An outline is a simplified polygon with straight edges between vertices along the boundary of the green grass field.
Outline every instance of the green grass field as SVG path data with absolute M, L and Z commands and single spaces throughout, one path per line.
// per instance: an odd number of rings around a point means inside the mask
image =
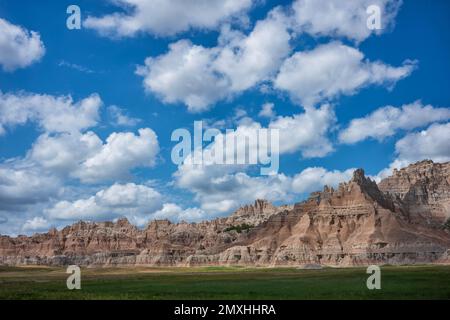
M 423 266 L 399 267 L 387 266 L 381 268 L 381 290 L 367 290 L 366 283 L 367 275 L 364 268 L 349 268 L 343 269 L 327 268 L 319 270 L 303 270 L 292 268 L 248 268 L 226 267 L 190 268 L 118 268 L 98 269 L 82 268 L 81 290 L 67 290 L 66 281 L 68 276 L 63 268 L 27 267 L 0 267 L 0 299 L 184 299 L 348 299 L 450 299 L 450 266 Z

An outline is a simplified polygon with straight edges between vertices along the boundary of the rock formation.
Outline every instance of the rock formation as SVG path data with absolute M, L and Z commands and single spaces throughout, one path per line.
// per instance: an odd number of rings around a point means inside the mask
M 231 225 L 246 224 L 253 226 L 256 226 L 267 220 L 270 216 L 275 214 L 281 211 L 287 210 L 291 210 L 294 206 L 286 205 L 278 207 L 273 205 L 269 202 L 265 200 L 257 199 L 253 205 L 246 205 L 240 208 L 228 218 L 227 218 L 226 222 Z
M 381 264 L 450 263 L 450 231 L 446 222 L 450 216 L 450 163 L 439 164 L 428 161 L 422 161 L 400 170 L 377 184 L 364 176 L 364 170 L 356 170 L 352 179 L 335 189 L 325 186 L 322 192 L 313 192 L 307 200 L 292 206 L 277 207 L 264 200 L 258 200 L 252 205 L 242 207 L 229 217 L 196 223 L 172 223 L 167 220 L 156 220 L 151 222 L 142 231 L 123 219 L 113 222 L 94 223 L 81 221 L 60 230 L 52 229 L 47 233 L 16 237 L 0 236 L 0 264 L 9 265 L 33 264 L 56 265 L 74 264 L 95 266 L 116 265 L 183 266 L 208 265 L 295 266 L 317 264 L 342 266 Z
M 450 218 L 450 163 L 441 164 L 430 161 L 423 161 L 399 170 L 395 169 L 393 175 L 381 181 L 378 185 L 381 191 L 395 196 L 402 201 L 409 213 L 413 215 L 419 215 L 427 219 L 429 223 L 435 222 L 442 223 Z

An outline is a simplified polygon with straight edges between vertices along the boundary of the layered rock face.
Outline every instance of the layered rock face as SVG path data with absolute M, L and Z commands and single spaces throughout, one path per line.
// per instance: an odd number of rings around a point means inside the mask
M 392 176 L 385 179 L 379 183 L 380 190 L 384 192 L 395 196 L 402 201 L 407 208 L 409 213 L 415 215 L 419 215 L 427 219 L 429 223 L 434 222 L 441 223 L 450 218 L 450 162 L 441 164 L 430 161 L 423 161 L 399 170 L 395 170 Z
M 446 262 L 447 252 L 450 247 L 450 233 L 441 226 L 428 224 L 426 220 L 419 217 L 412 220 L 406 206 L 394 197 L 380 191 L 375 182 L 365 178 L 362 170 L 357 170 L 350 182 L 341 184 L 336 190 L 327 187 L 321 192 L 312 194 L 308 200 L 295 206 L 292 211 L 270 217 L 267 221 L 251 231 L 248 235 L 248 239 L 243 243 L 248 252 L 257 252 L 248 256 L 251 264 L 288 265 L 318 264 L 348 266 L 385 263 L 396 264 Z M 239 253 L 237 253 L 229 263 L 240 263 Z M 234 251 L 235 247 L 227 250 Z M 242 246 L 238 249 L 242 251 Z
M 244 206 L 239 209 L 234 213 L 226 220 L 230 225 L 243 224 L 247 224 L 252 226 L 256 226 L 267 220 L 271 216 L 281 211 L 290 210 L 294 207 L 291 205 L 285 205 L 277 207 L 265 200 L 257 199 L 253 205 L 248 205 Z
M 289 266 L 316 264 L 343 266 L 378 264 L 450 263 L 450 232 L 443 223 L 450 215 L 449 199 L 450 187 L 450 163 L 436 164 L 430 161 L 423 161 L 398 171 L 378 184 L 365 177 L 362 169 L 356 170 L 351 181 L 342 184 L 336 189 L 326 187 L 320 192 L 313 193 L 306 201 L 290 206 L 277 207 L 263 200 L 258 200 L 252 205 L 242 207 L 229 217 L 198 223 L 172 223 L 167 220 L 154 220 L 143 230 L 136 228 L 125 219 L 114 222 L 94 223 L 80 222 L 59 231 L 54 229 L 45 234 L 37 234 L 30 237 L 22 236 L 15 238 L 0 236 L 0 264 L 14 265 L 29 264 L 62 265 L 72 264 L 96 266 L 115 265 L 181 266 L 210 265 Z
M 155 220 L 149 223 L 145 229 L 141 230 L 130 224 L 127 219 L 121 219 L 116 222 L 106 222 L 98 223 L 81 221 L 58 231 L 54 228 L 45 234 L 37 234 L 30 237 L 24 236 L 13 238 L 6 236 L 0 236 L 0 264 L 14 265 L 27 264 L 62 265 L 70 264 L 87 265 L 120 265 L 134 264 L 157 265 L 177 265 L 184 264 L 189 257 L 199 252 L 206 255 L 224 250 L 234 243 L 241 234 L 233 228 L 246 224 L 250 227 L 256 226 L 284 208 L 293 208 L 288 206 L 276 207 L 264 200 L 256 200 L 254 204 L 242 207 L 229 217 L 198 223 L 172 223 L 168 220 Z

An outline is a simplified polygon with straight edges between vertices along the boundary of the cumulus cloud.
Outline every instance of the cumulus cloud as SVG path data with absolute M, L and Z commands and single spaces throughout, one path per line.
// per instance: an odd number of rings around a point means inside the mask
M 0 211 L 10 214 L 21 213 L 12 216 L 8 223 L 2 226 L 2 232 L 21 232 L 40 231 L 48 226 L 39 216 L 43 209 L 58 199 L 65 198 L 73 192 L 72 182 L 91 183 L 95 184 L 112 181 L 126 180 L 131 177 L 132 169 L 154 166 L 159 152 L 158 139 L 154 131 L 148 128 L 139 129 L 137 133 L 129 132 L 114 132 L 104 141 L 91 131 L 85 132 L 86 129 L 96 126 L 99 120 L 99 112 L 102 102 L 97 93 L 75 103 L 71 96 L 54 96 L 20 92 L 16 94 L 0 92 L 0 134 L 5 134 L 16 126 L 34 122 L 43 132 L 36 140 L 25 156 L 4 160 L 0 165 Z M 105 190 L 96 197 L 107 198 L 108 194 Z M 78 192 L 84 192 L 88 187 L 78 185 Z M 88 200 L 79 203 L 87 207 Z M 52 218 L 47 217 L 47 222 L 51 224 Z M 127 116 L 122 113 L 117 115 Z M 120 194 L 113 195 L 117 198 Z
M 194 45 L 189 40 L 181 40 L 169 46 L 169 52 L 155 58 L 148 57 L 145 61 L 145 66 L 142 66 L 137 69 L 137 74 L 144 77 L 144 86 L 147 91 L 155 93 L 162 98 L 165 103 L 176 103 L 181 102 L 185 104 L 190 112 L 200 112 L 208 109 L 210 105 L 223 98 L 228 94 L 229 82 L 219 74 L 215 72 L 213 62 L 216 55 L 216 49 L 209 49 L 202 46 Z
M 202 156 L 208 160 L 211 152 L 222 145 L 223 141 L 235 137 L 248 135 L 251 131 L 263 128 L 260 124 L 247 117 L 247 121 L 241 121 L 233 133 L 219 134 L 210 145 L 202 150 L 194 150 L 193 154 L 189 155 L 173 175 L 175 186 L 193 193 L 195 201 L 200 204 L 200 209 L 209 214 L 221 214 L 230 212 L 241 205 L 251 202 L 258 198 L 262 198 L 274 201 L 291 201 L 300 195 L 320 189 L 323 184 L 335 185 L 351 176 L 352 169 L 344 172 L 336 171 L 330 172 L 322 168 L 315 168 L 307 169 L 294 177 L 275 173 L 268 176 L 252 176 L 250 173 L 256 166 L 235 164 L 219 165 L 212 162 L 205 162 L 201 165 L 194 164 L 193 158 Z M 303 113 L 288 117 L 278 117 L 269 122 L 268 129 L 278 129 L 280 138 L 279 148 L 280 154 L 289 153 L 300 151 L 303 157 L 315 157 L 324 156 L 333 150 L 331 142 L 327 139 L 327 135 L 335 123 L 335 115 L 330 105 L 323 105 L 319 109 L 309 108 Z M 238 138 L 236 141 L 249 144 L 246 152 L 257 154 L 259 145 Z M 235 159 L 237 149 L 246 150 L 242 146 L 237 148 L 226 148 L 224 153 L 229 158 Z
M 39 136 L 27 154 L 25 162 L 34 164 L 41 168 L 42 172 L 47 172 L 61 176 L 65 178 L 72 176 L 77 176 L 81 166 L 88 159 L 95 156 L 102 148 L 103 144 L 102 140 L 94 132 L 88 132 L 84 134 L 73 134 L 65 133 L 53 135 L 45 134 Z
M 35 218 L 25 221 L 24 219 L 31 214 L 40 214 L 44 208 L 58 199 L 76 196 L 80 192 L 84 193 L 89 187 L 81 186 L 74 189 L 69 184 L 74 178 L 84 183 L 96 183 L 127 178 L 133 168 L 154 165 L 159 148 L 156 134 L 149 128 L 139 130 L 138 135 L 128 132 L 111 134 L 104 143 L 94 132 L 76 133 L 43 134 L 39 137 L 25 157 L 10 159 L 0 165 L 0 212 L 19 213 L 12 221 L 15 232 L 41 231 L 42 220 Z M 63 219 L 64 215 L 68 215 L 68 219 L 101 217 L 106 219 L 121 214 L 128 214 L 136 224 L 142 224 L 145 208 L 151 212 L 160 208 L 159 193 L 148 187 L 131 184 L 121 185 L 117 183 L 112 187 L 99 191 L 96 196 L 71 202 L 59 201 L 46 217 L 49 223 L 56 219 Z M 22 229 L 16 226 L 26 222 L 26 227 Z
M 59 196 L 62 191 L 64 176 L 59 174 L 65 170 L 70 171 L 75 164 L 79 153 L 86 152 L 79 143 L 73 144 L 67 139 L 56 139 L 60 136 L 80 135 L 79 131 L 98 124 L 98 111 L 102 104 L 100 97 L 96 93 L 76 103 L 70 96 L 56 96 L 26 93 L 10 94 L 4 94 L 0 92 L 0 134 L 6 134 L 8 129 L 31 122 L 36 123 L 45 133 L 39 137 L 25 158 L 19 158 L 9 159 L 0 164 L 0 211 L 14 212 L 27 210 L 33 206 L 39 205 Z M 83 140 L 96 141 L 85 136 Z
M 233 168 L 219 165 L 199 166 L 201 165 L 183 164 L 175 174 L 176 185 L 195 194 L 195 200 L 200 203 L 200 208 L 208 212 L 217 214 L 229 212 L 242 204 L 248 203 L 258 198 L 262 198 L 272 200 L 280 200 L 285 199 L 288 192 L 288 185 L 284 183 L 287 178 L 283 175 L 274 175 L 266 177 L 252 177 L 243 172 L 234 172 Z
M 324 103 L 319 109 L 311 108 L 306 109 L 304 113 L 284 117 L 280 116 L 270 122 L 269 129 L 279 129 L 280 137 L 280 153 L 292 153 L 300 150 L 303 157 L 307 158 L 316 157 L 322 157 L 328 154 L 334 150 L 332 145 L 327 136 L 330 130 L 336 121 L 334 110 L 330 105 Z
M 158 139 L 154 131 L 148 128 L 139 129 L 138 136 L 131 132 L 114 132 L 107 138 L 105 143 L 93 132 L 81 133 L 87 129 L 98 124 L 99 116 L 99 110 L 103 103 L 97 93 L 75 103 L 71 96 L 56 96 L 27 93 L 12 94 L 8 93 L 4 94 L 0 92 L 0 134 L 5 134 L 8 129 L 31 122 L 36 123 L 44 132 L 34 143 L 24 160 L 25 164 L 47 170 L 46 172 L 52 175 L 69 176 L 78 178 L 82 181 L 91 183 L 108 180 L 124 178 L 131 169 L 138 167 L 150 167 L 154 165 L 159 151 Z M 129 125 L 137 120 L 127 117 L 123 114 L 122 109 L 116 108 L 111 109 L 119 123 L 123 125 Z
M 140 121 L 141 123 L 141 119 L 135 118 L 128 116 L 124 110 L 117 106 L 113 105 L 108 107 L 108 112 L 109 116 L 111 119 L 112 124 L 116 126 L 127 126 L 131 127 L 136 126 Z
M 156 157 L 159 152 L 159 146 L 157 137 L 154 131 L 148 128 L 139 129 L 139 136 L 129 132 L 121 133 L 113 133 L 107 138 L 106 142 L 97 153 L 87 159 L 82 163 L 79 175 L 82 181 L 89 182 L 94 182 L 98 180 L 111 179 L 120 179 L 130 168 L 141 167 L 150 167 L 155 165 Z
M 50 228 L 50 224 L 45 218 L 41 217 L 35 217 L 33 218 L 25 221 L 24 226 L 23 224 L 22 230 L 26 232 L 29 231 L 46 231 Z
M 272 103 L 266 103 L 264 104 L 263 104 L 260 111 L 258 115 L 259 117 L 270 118 L 274 118 L 276 115 L 274 110 L 274 104 Z
M 0 18 L 0 64 L 4 71 L 12 71 L 17 69 L 26 67 L 40 60 L 45 53 L 45 47 L 40 38 L 40 34 L 34 31 L 29 31 L 22 27 L 12 24 L 4 19 Z
M 46 132 L 77 132 L 93 126 L 97 124 L 99 117 L 99 110 L 103 103 L 98 94 L 93 94 L 75 103 L 71 96 L 55 96 L 42 94 L 26 93 L 20 93 L 16 94 L 10 93 L 2 93 L 0 90 L 0 135 L 5 133 L 7 128 L 11 128 L 18 125 L 23 125 L 29 122 L 34 122 Z
M 232 92 L 238 92 L 250 88 L 262 80 L 266 80 L 275 73 L 286 56 L 292 51 L 289 43 L 291 36 L 287 30 L 288 26 L 285 15 L 278 7 L 269 12 L 266 18 L 257 22 L 253 30 L 249 35 L 245 35 L 239 32 L 224 28 L 220 36 L 219 45 L 222 47 L 215 63 L 216 69 L 225 75 L 230 79 Z
M 89 16 L 84 22 L 85 27 L 97 30 L 101 35 L 117 37 L 126 37 L 133 36 L 140 32 L 144 32 L 162 36 L 172 35 L 195 28 L 202 29 L 213 29 L 223 22 L 242 15 L 252 6 L 252 0 L 150 0 L 109 0 L 115 5 L 120 6 L 123 12 L 116 12 L 100 17 L 95 17 Z
M 108 188 L 100 190 L 94 195 L 87 198 L 70 201 L 62 201 L 58 202 L 52 207 L 45 210 L 46 216 L 51 219 L 70 220 L 74 220 L 83 219 L 88 220 L 113 219 L 118 217 L 125 216 L 132 221 L 137 222 L 141 225 L 144 219 L 152 212 L 161 208 L 162 202 L 162 197 L 160 193 L 153 188 L 143 185 L 138 185 L 131 182 L 126 184 L 115 184 Z
M 27 155 L 27 160 L 37 164 L 53 173 L 57 173 L 79 179 L 86 183 L 95 183 L 125 178 L 132 169 L 139 167 L 150 167 L 154 165 L 159 151 L 159 145 L 157 137 L 154 131 L 148 128 L 139 129 L 138 136 L 131 132 L 114 132 L 107 138 L 105 144 L 94 132 L 88 132 L 84 134 L 72 134 L 66 133 L 55 135 L 44 134 L 39 137 Z
M 348 169 L 344 171 L 335 170 L 329 171 L 321 167 L 313 167 L 302 170 L 303 171 L 293 177 L 292 186 L 294 192 L 299 193 L 303 193 L 310 192 L 314 190 L 320 190 L 325 185 L 335 187 L 340 183 L 346 181 L 350 180 L 352 176 L 355 169 Z
M 287 91 L 291 95 L 292 99 L 301 103 L 306 107 L 310 107 L 321 101 L 328 100 L 344 95 L 354 94 L 362 88 L 371 85 L 385 85 L 390 86 L 411 74 L 415 67 L 415 62 L 405 61 L 401 67 L 393 67 L 378 61 L 372 62 L 364 59 L 364 54 L 357 49 L 345 45 L 339 42 L 332 42 L 317 47 L 310 51 L 298 52 L 285 60 L 274 82 L 275 88 Z
M 426 159 L 432 160 L 435 162 L 445 162 L 450 161 L 450 139 L 448 138 L 450 135 L 450 123 L 443 124 L 433 124 L 426 129 L 418 132 L 413 132 L 408 134 L 396 142 L 395 149 L 396 159 L 386 168 L 382 170 L 374 177 L 377 182 L 393 173 L 393 169 L 399 169 L 407 166 L 412 163 Z
M 263 163 L 268 166 L 276 165 L 272 169 L 278 172 L 278 162 L 274 164 L 275 159 L 273 153 L 286 154 L 291 154 L 296 152 L 300 152 L 303 158 L 323 157 L 334 151 L 333 145 L 328 137 L 329 133 L 333 131 L 336 123 L 336 117 L 332 106 L 328 104 L 324 104 L 319 109 L 309 108 L 302 113 L 296 114 L 292 116 L 279 116 L 272 119 L 266 127 L 255 121 L 251 117 L 244 116 L 237 121 L 237 127 L 233 130 L 215 135 L 213 142 L 201 150 L 195 150 L 192 156 L 187 157 L 184 161 L 186 163 L 194 163 L 194 158 L 198 159 L 202 158 L 209 164 L 213 164 L 216 158 L 216 154 L 223 154 L 229 167 L 234 168 L 237 164 L 239 168 L 245 168 L 247 164 L 256 164 L 256 158 L 250 163 L 250 159 L 253 155 L 257 155 L 266 149 L 261 149 L 261 142 L 259 141 L 263 136 L 257 137 L 259 131 L 266 130 L 269 135 L 271 143 L 277 143 L 277 149 L 271 148 L 267 150 L 270 154 L 272 163 Z M 234 147 L 228 147 L 227 141 L 234 141 Z M 276 129 L 278 136 L 278 141 L 274 135 Z M 244 161 L 242 154 L 245 154 L 247 162 Z M 236 159 L 242 159 L 242 161 L 236 161 Z M 258 160 L 261 161 L 260 155 Z
M 218 165 L 194 165 L 190 163 L 183 163 L 174 175 L 175 185 L 194 194 L 194 200 L 200 204 L 200 208 L 209 214 L 221 214 L 228 213 L 242 205 L 250 203 L 259 198 L 274 201 L 290 202 L 303 197 L 310 192 L 320 190 L 324 184 L 335 186 L 339 183 L 347 180 L 351 177 L 353 169 L 342 171 L 328 171 L 323 168 L 308 168 L 293 176 L 288 176 L 284 174 L 279 174 L 268 176 L 251 176 L 238 167 Z
M 145 61 L 145 65 L 138 67 L 137 74 L 144 77 L 144 86 L 146 90 L 160 96 L 165 103 L 184 103 L 190 112 L 199 112 L 207 110 L 216 102 L 248 89 L 265 80 L 269 79 L 278 69 L 283 60 L 290 52 L 290 39 L 284 15 L 279 9 L 273 9 L 265 19 L 257 22 L 253 30 L 247 35 L 226 27 L 222 28 L 218 46 L 209 48 L 193 44 L 187 40 L 181 40 L 170 45 L 168 52 L 156 57 L 148 57 Z
M 435 108 L 430 105 L 423 105 L 419 100 L 411 104 L 404 105 L 399 108 L 388 106 L 380 108 L 365 117 L 352 120 L 347 128 L 340 132 L 339 139 L 342 143 L 352 144 L 370 138 L 380 140 L 393 135 L 400 130 L 410 130 L 424 126 L 437 121 L 444 121 L 450 119 L 450 108 Z
M 191 208 L 183 209 L 176 204 L 172 203 L 165 203 L 161 209 L 153 213 L 152 216 L 153 219 L 168 219 L 172 221 L 189 221 L 187 222 L 200 221 L 206 218 L 211 218 L 206 213 L 206 212 L 201 209 L 195 207 Z
M 144 78 L 144 86 L 147 91 L 156 94 L 166 103 L 184 103 L 190 112 L 201 112 L 209 109 L 217 102 L 234 96 L 257 85 L 273 84 L 275 89 L 287 91 L 296 102 L 300 102 L 306 107 L 311 107 L 317 103 L 337 98 L 342 95 L 351 95 L 370 85 L 383 85 L 391 87 L 398 81 L 408 76 L 414 69 L 417 62 L 408 60 L 398 67 L 391 66 L 378 61 L 369 62 L 361 51 L 336 41 L 318 46 L 310 51 L 300 51 L 289 57 L 292 49 L 290 43 L 292 36 L 293 17 L 283 11 L 280 6 L 269 12 L 266 18 L 257 22 L 251 32 L 247 35 L 239 31 L 231 29 L 228 25 L 222 27 L 217 47 L 207 47 L 193 44 L 186 39 L 170 44 L 168 52 L 156 57 L 148 57 L 143 66 L 138 67 L 136 73 Z M 337 2 L 332 5 L 337 7 L 338 12 L 346 12 L 347 6 L 362 7 L 355 2 L 348 5 Z M 351 14 L 343 14 L 337 19 L 350 20 L 347 24 L 358 23 Z M 391 6 L 389 1 L 379 0 L 385 10 L 390 10 Z M 301 30 L 305 31 L 315 23 L 303 23 Z M 304 2 L 308 10 L 316 4 Z M 301 0 L 293 6 L 298 9 Z M 364 20 L 363 27 L 368 30 Z M 332 15 L 327 11 L 324 15 Z M 356 30 L 350 26 L 349 30 Z
M 415 133 L 410 133 L 398 141 L 395 146 L 398 156 L 398 160 L 410 162 L 409 163 L 425 159 L 430 159 L 436 162 L 443 162 L 450 161 L 450 123 L 444 124 L 433 124 L 425 130 Z
M 373 33 L 380 33 L 388 30 L 395 22 L 395 18 L 402 2 L 401 0 L 364 0 L 352 1 L 330 0 L 296 0 L 292 6 L 294 11 L 295 27 L 301 32 L 305 32 L 314 36 L 345 37 L 359 42 L 366 39 Z M 374 5 L 380 8 L 382 30 L 370 30 L 367 26 L 367 20 L 369 16 L 366 11 L 368 7 Z
M 39 203 L 47 201 L 58 194 L 61 184 L 61 180 L 53 176 L 44 175 L 39 169 L 32 167 L 15 167 L 9 163 L 0 165 L 0 211 L 17 211 L 22 210 L 25 206 Z

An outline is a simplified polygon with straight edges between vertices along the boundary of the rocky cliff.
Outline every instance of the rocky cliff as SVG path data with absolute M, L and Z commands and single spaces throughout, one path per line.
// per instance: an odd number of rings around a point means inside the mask
M 263 200 L 258 200 L 252 205 L 242 207 L 229 217 L 198 223 L 172 223 L 167 220 L 152 221 L 142 231 L 123 219 L 113 222 L 94 223 L 81 221 L 60 230 L 52 229 L 48 233 L 13 238 L 6 236 L 0 236 L 0 264 L 14 265 L 29 264 L 62 265 L 72 264 L 97 266 L 112 265 L 190 266 L 195 265 L 244 265 L 261 266 L 317 264 L 341 266 L 379 264 L 450 263 L 450 231 L 445 224 L 450 215 L 450 163 L 438 164 L 427 160 L 397 171 L 377 184 L 364 176 L 363 169 L 356 170 L 352 179 L 335 189 L 326 187 L 322 191 L 313 193 L 307 200 L 292 206 L 277 207 Z
M 379 183 L 379 189 L 385 193 L 393 195 L 404 204 L 407 210 L 411 215 L 424 217 L 430 223 L 436 222 L 441 224 L 450 218 L 450 162 L 441 164 L 426 160 L 399 170 L 394 170 L 393 175 L 385 179 Z

